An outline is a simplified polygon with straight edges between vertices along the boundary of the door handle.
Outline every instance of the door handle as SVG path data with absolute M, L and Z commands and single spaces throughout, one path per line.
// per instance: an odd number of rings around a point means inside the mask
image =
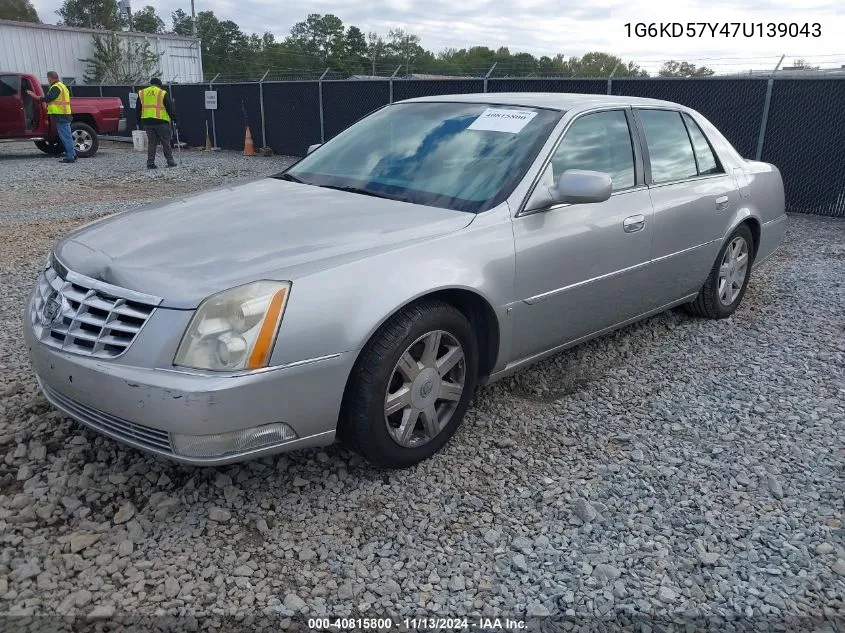
M 717 210 L 723 210 L 727 208 L 729 204 L 729 199 L 727 195 L 723 195 L 715 199 L 715 205 Z
M 643 215 L 635 215 L 627 218 L 623 221 L 623 228 L 625 232 L 630 233 L 636 232 L 644 229 L 645 219 Z

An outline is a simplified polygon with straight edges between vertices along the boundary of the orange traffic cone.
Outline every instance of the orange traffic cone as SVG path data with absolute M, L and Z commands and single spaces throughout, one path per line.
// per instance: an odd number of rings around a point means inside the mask
M 255 156 L 256 154 L 254 148 L 253 141 L 251 135 L 250 129 L 247 125 L 245 135 L 244 155 L 249 156 Z

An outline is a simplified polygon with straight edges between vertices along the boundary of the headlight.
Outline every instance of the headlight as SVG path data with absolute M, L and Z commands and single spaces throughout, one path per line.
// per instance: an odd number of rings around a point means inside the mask
M 291 288 L 291 282 L 259 281 L 218 293 L 208 298 L 200 305 L 191 321 L 180 345 L 174 360 L 174 365 L 217 371 L 228 371 L 263 368 L 267 366 Z

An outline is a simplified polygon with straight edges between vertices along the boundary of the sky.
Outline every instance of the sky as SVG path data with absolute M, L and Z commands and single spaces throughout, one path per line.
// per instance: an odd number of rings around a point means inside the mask
M 512 53 L 523 51 L 538 55 L 579 56 L 594 50 L 613 53 L 627 61 L 634 60 L 648 70 L 656 69 L 665 59 L 682 59 L 709 66 L 721 74 L 753 69 L 771 69 L 785 53 L 784 66 L 800 57 L 823 68 L 845 66 L 845 2 L 833 0 L 627 0 L 582 0 L 578 2 L 553 0 L 311 0 L 196 0 L 196 11 L 213 10 L 220 19 L 233 19 L 245 33 L 271 31 L 279 40 L 287 35 L 292 25 L 312 13 L 334 13 L 347 24 L 386 35 L 391 28 L 400 27 L 421 37 L 423 47 L 436 51 L 480 45 L 492 47 L 507 46 Z M 679 22 L 685 30 L 687 23 L 745 23 L 749 29 L 755 23 L 797 24 L 796 29 L 807 23 L 812 34 L 819 23 L 821 36 L 767 37 L 755 33 L 753 37 L 715 35 L 670 37 L 635 36 L 634 25 Z M 180 7 L 190 14 L 190 0 L 133 0 L 133 12 L 150 3 L 169 26 L 171 12 Z M 32 0 L 43 22 L 54 23 L 61 0 Z

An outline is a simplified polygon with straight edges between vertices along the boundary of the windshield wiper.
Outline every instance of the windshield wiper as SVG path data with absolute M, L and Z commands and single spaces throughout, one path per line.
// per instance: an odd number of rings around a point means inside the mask
M 284 173 L 272 176 L 274 178 L 302 184 L 310 184 L 288 173 Z
M 408 202 L 407 198 L 400 196 L 377 192 L 358 187 L 351 186 L 319 185 L 317 185 L 325 188 L 364 195 L 391 200 L 404 202 Z

